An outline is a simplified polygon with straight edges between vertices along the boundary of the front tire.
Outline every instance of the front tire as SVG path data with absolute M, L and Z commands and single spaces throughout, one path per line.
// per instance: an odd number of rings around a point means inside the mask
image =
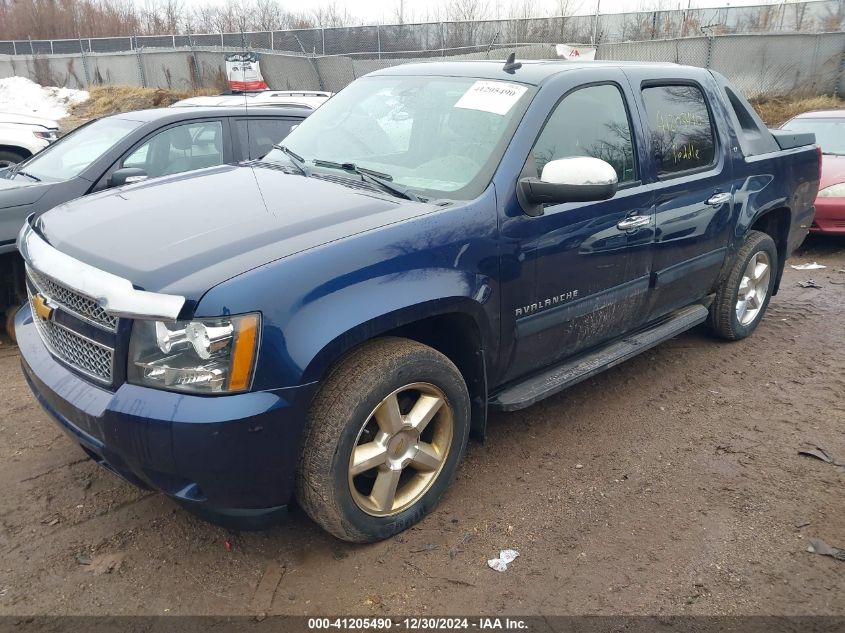
M 17 314 L 22 306 L 20 305 L 14 305 L 7 308 L 5 312 L 5 328 L 7 335 L 13 343 L 17 343 L 15 328 L 15 319 Z
M 383 338 L 367 343 L 340 362 L 332 371 L 318 392 L 309 413 L 297 479 L 297 497 L 300 504 L 314 521 L 338 538 L 354 542 L 373 542 L 387 538 L 417 523 L 436 505 L 455 476 L 469 433 L 470 402 L 465 382 L 457 368 L 446 356 L 423 344 L 400 338 Z
M 10 150 L 0 150 L 0 169 L 11 167 L 18 163 L 22 162 L 26 157 L 23 153 Z
M 712 331 L 722 338 L 729 340 L 738 340 L 749 336 L 758 326 L 764 315 L 773 292 L 777 271 L 778 253 L 775 243 L 768 234 L 757 231 L 749 231 L 744 243 L 737 254 L 734 264 L 728 276 L 720 285 L 710 309 L 709 324 Z

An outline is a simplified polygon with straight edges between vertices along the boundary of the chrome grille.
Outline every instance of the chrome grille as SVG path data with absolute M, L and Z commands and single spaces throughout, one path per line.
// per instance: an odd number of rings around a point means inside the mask
M 67 312 L 110 332 L 117 332 L 118 318 L 108 313 L 94 300 L 61 285 L 31 268 L 27 266 L 27 274 L 36 291 L 51 299 L 53 303 L 61 307 Z
M 30 269 L 28 273 L 30 282 L 27 286 L 28 295 L 33 314 L 33 321 L 42 340 L 50 353 L 60 361 L 96 381 L 109 385 L 113 382 L 114 352 L 113 348 L 91 339 L 57 322 L 52 318 L 45 320 L 38 317 L 34 303 L 34 291 L 39 293 L 53 304 L 59 306 L 57 309 L 85 318 L 52 296 L 42 287 L 36 287 L 34 271 Z M 59 288 L 67 294 L 60 295 L 66 297 L 73 292 L 51 281 L 49 287 Z M 86 317 L 85 321 L 93 321 Z M 41 279 L 47 278 L 40 275 Z M 115 330 L 117 321 L 115 318 Z

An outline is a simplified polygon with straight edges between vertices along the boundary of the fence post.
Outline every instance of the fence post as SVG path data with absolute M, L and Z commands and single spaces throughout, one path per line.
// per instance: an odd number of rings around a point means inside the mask
M 29 45 L 30 49 L 30 52 L 33 57 L 35 56 L 32 40 L 31 36 L 28 36 Z
M 377 33 L 377 39 L 378 59 L 380 60 L 382 56 L 381 42 L 380 35 L 380 25 L 378 24 L 376 25 Z
M 12 42 L 13 46 L 13 54 L 16 55 L 17 55 L 16 41 L 15 43 L 14 39 Z
M 194 69 L 195 80 L 197 88 L 202 87 L 202 74 L 198 59 L 192 32 L 189 27 L 187 34 L 188 36 L 188 41 L 192 56 Z
M 274 31 L 271 30 L 270 33 L 270 50 L 275 50 L 274 43 Z
M 322 50 L 322 54 L 325 56 L 326 55 L 325 36 L 325 27 L 321 27 Z
M 90 85 L 90 77 L 84 47 L 80 36 L 79 42 L 81 58 L 85 80 L 85 86 L 87 89 Z M 90 39 L 89 41 L 89 49 L 90 47 Z
M 138 77 L 141 87 L 147 88 L 145 74 L 145 70 L 143 64 L 142 53 L 141 49 L 138 44 L 137 35 L 136 33 L 133 37 L 133 43 L 134 49 L 136 53 L 136 57 L 138 72 Z
M 843 79 L 845 79 L 845 42 L 843 42 L 843 49 L 840 57 L 840 61 L 838 73 L 835 86 L 834 87 L 834 97 L 838 97 L 842 94 L 843 90 Z M 842 37 L 845 39 L 845 36 Z
M 598 32 L 598 26 L 601 0 L 597 0 L 596 10 L 594 18 L 593 30 L 592 34 L 591 43 L 595 46 Z
M 714 36 L 710 35 L 707 35 L 707 51 L 706 55 L 705 68 L 711 68 L 712 62 L 712 57 L 714 41 Z

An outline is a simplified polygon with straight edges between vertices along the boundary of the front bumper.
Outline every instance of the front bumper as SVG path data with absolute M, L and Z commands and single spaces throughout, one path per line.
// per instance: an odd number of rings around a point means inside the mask
M 845 198 L 817 198 L 815 202 L 816 214 L 810 230 L 814 232 L 840 234 L 845 234 Z
M 40 404 L 87 453 L 100 464 L 138 486 L 162 491 L 209 517 L 249 517 L 278 510 L 291 500 L 306 413 L 316 385 L 224 396 L 192 396 L 125 384 L 112 391 L 93 385 L 55 360 L 45 347 L 35 327 L 29 305 L 20 309 L 15 325 L 25 377 Z

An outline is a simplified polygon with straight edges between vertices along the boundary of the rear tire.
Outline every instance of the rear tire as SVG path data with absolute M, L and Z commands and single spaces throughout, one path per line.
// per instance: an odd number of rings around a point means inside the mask
M 465 382 L 455 365 L 443 354 L 418 342 L 399 338 L 383 338 L 367 343 L 340 362 L 332 371 L 318 392 L 309 413 L 297 479 L 297 499 L 312 520 L 336 537 L 351 542 L 373 542 L 387 538 L 417 523 L 436 505 L 455 476 L 469 434 L 470 402 Z
M 720 285 L 710 311 L 708 324 L 715 335 L 728 340 L 738 340 L 749 336 L 759 324 L 765 313 L 773 291 L 777 272 L 778 254 L 775 243 L 768 234 L 751 230 L 748 234 L 743 245 L 738 252 L 730 272 Z

